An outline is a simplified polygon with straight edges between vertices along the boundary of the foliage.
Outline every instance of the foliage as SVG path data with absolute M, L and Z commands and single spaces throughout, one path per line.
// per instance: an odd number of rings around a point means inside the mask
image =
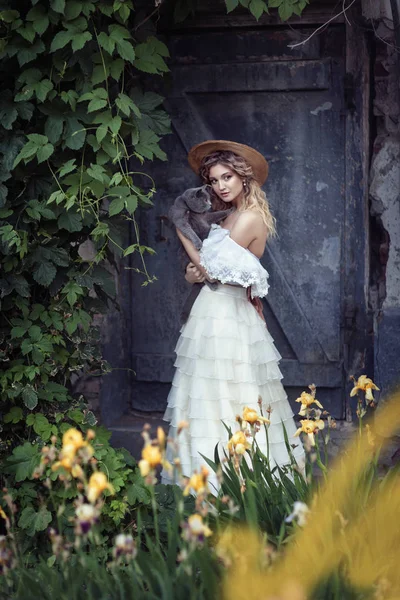
M 1 270 L 0 284 L 1 314 L 0 328 L 2 369 L 0 414 L 4 452 L 23 439 L 48 441 L 64 417 L 73 423 L 75 408 L 85 408 L 82 400 L 73 400 L 71 396 L 71 377 L 85 373 L 99 375 L 109 369 L 100 356 L 99 335 L 92 323 L 93 315 L 106 309 L 115 294 L 112 268 L 120 256 L 137 252 L 143 265 L 140 270 L 145 283 L 151 281 L 143 260 L 144 252 L 154 252 L 137 241 L 124 250 L 126 225 L 133 222 L 133 231 L 138 235 L 134 213 L 139 206 L 150 207 L 155 189 L 151 178 L 133 170 L 135 165 L 154 158 L 167 159 L 159 145 L 160 137 L 169 132 L 169 118 L 161 108 L 162 98 L 157 94 L 140 90 L 140 73 L 162 76 L 168 69 L 165 60 L 169 50 L 148 29 L 141 35 L 131 1 L 87 0 L 56 0 L 36 1 L 14 0 L 0 4 L 0 70 L 2 81 L 0 140 L 0 236 Z M 84 420 L 90 425 L 95 417 L 86 411 Z
M 107 552 L 107 537 L 97 519 L 97 509 L 107 520 L 107 508 L 113 500 L 112 477 L 91 497 L 92 477 L 72 470 L 77 464 L 97 472 L 90 447 L 93 432 L 89 431 L 85 439 L 76 429 L 64 433 L 62 450 L 43 449 L 41 462 L 52 474 L 53 481 L 60 477 L 59 462 L 68 456 L 71 440 L 75 440 L 73 463 L 65 467 L 67 476 L 61 482 L 66 493 L 60 496 L 58 515 L 68 515 L 71 526 L 49 531 L 53 555 L 43 555 L 34 569 L 28 567 L 26 556 L 19 552 L 10 531 L 15 505 L 8 495 L 3 504 L 8 536 L 1 539 L 0 566 L 4 574 L 0 581 L 0 593 L 18 600 L 40 595 L 46 598 L 115 600 L 124 598 L 215 599 L 225 595 L 237 599 L 259 597 L 284 600 L 361 600 L 394 597 L 391 576 L 399 570 L 391 547 L 381 546 L 384 539 L 397 543 L 397 528 L 385 528 L 393 535 L 384 537 L 386 513 L 393 520 L 399 505 L 398 476 L 394 470 L 379 479 L 377 465 L 379 446 L 376 436 L 379 430 L 394 432 L 399 420 L 397 405 L 393 402 L 390 410 L 383 413 L 374 431 L 370 425 L 360 427 L 356 438 L 335 469 L 330 470 L 325 482 L 328 467 L 321 457 L 323 446 L 329 442 L 329 434 L 303 432 L 307 454 L 306 477 L 300 474 L 295 462 L 271 471 L 257 442 L 260 432 L 261 416 L 254 420 L 249 411 L 239 418 L 240 430 L 230 438 L 221 477 L 221 488 L 216 496 L 209 493 L 207 468 L 180 483 L 185 487 L 158 485 L 154 476 L 157 464 L 165 464 L 166 441 L 161 429 L 153 441 L 146 430 L 141 468 L 146 474 L 144 479 L 136 472 L 142 486 L 146 486 L 153 510 L 138 506 L 131 523 L 120 523 L 125 532 L 114 537 L 111 549 Z M 45 493 L 39 511 L 20 509 L 17 517 L 30 536 L 48 526 L 49 521 Z M 319 419 L 319 409 L 310 408 L 311 404 L 320 406 L 315 397 L 315 387 L 311 386 L 312 394 L 303 393 L 301 412 L 308 420 Z M 73 506 L 69 491 L 72 480 L 81 481 L 81 489 Z M 243 432 L 251 443 L 244 452 L 240 440 Z M 208 461 L 217 474 L 221 468 L 219 460 Z M 357 389 L 367 391 L 363 381 L 359 379 Z M 103 501 L 100 496 L 108 487 L 111 491 Z M 291 453 L 291 440 L 286 438 L 289 457 Z M 46 484 L 50 498 L 55 488 Z M 322 469 L 322 479 L 315 468 L 318 463 Z M 174 460 L 175 470 L 179 475 L 179 461 Z M 191 490 L 197 493 L 194 499 L 188 494 Z M 295 510 L 289 516 L 294 498 Z M 376 543 L 380 554 L 374 553 Z
M 26 562 L 36 562 L 38 548 L 42 556 L 50 556 L 50 546 L 46 532 L 49 526 L 57 528 L 62 535 L 71 536 L 72 526 L 69 519 L 73 513 L 73 503 L 78 499 L 80 492 L 79 481 L 73 480 L 69 482 L 59 476 L 59 472 L 52 470 L 52 464 L 48 463 L 44 468 L 40 469 L 41 459 L 49 447 L 40 442 L 35 444 L 26 442 L 14 448 L 13 453 L 3 462 L 3 473 L 8 493 L 18 508 L 18 516 L 15 538 L 23 550 Z M 104 544 L 116 528 L 129 523 L 138 507 L 147 507 L 150 503 L 151 497 L 136 467 L 136 463 L 132 456 L 124 449 L 114 449 L 109 443 L 110 433 L 103 427 L 90 428 L 82 424 L 84 417 L 83 413 L 75 409 L 68 412 L 67 417 L 78 424 L 86 432 L 91 432 L 95 437 L 92 443 L 94 462 L 99 470 L 105 473 L 114 491 L 114 495 L 102 508 L 103 518 L 99 530 Z M 65 421 L 59 426 L 51 426 L 53 442 L 57 434 L 66 434 L 70 429 Z M 44 504 L 43 493 L 43 485 L 51 487 L 50 502 Z M 64 515 L 62 521 L 57 520 L 60 514 Z
M 309 3 L 309 0 L 225 0 L 228 13 L 232 11 L 240 5 L 246 8 L 248 8 L 252 15 L 258 20 L 264 12 L 269 14 L 269 9 L 278 9 L 278 13 L 281 20 L 284 21 L 288 20 L 291 16 L 296 15 L 301 16 L 302 12 Z
M 302 12 L 310 2 L 310 0 L 225 0 L 226 10 L 229 13 L 239 7 L 248 9 L 258 22 L 263 13 L 270 13 L 269 9 L 277 9 L 279 17 L 282 21 L 286 21 L 294 15 L 301 16 Z M 177 0 L 175 4 L 174 17 L 177 22 L 184 21 L 190 15 L 195 13 L 198 2 L 198 0 Z

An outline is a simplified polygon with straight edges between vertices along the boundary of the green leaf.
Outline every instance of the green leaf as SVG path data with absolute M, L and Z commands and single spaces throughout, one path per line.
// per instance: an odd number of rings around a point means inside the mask
M 16 30 L 22 37 L 28 41 L 28 42 L 33 43 L 36 34 L 32 24 L 31 23 L 27 23 L 25 27 L 20 27 Z
M 23 419 L 23 412 L 21 408 L 16 406 L 15 406 L 10 409 L 10 410 L 4 417 L 4 422 L 6 423 L 10 423 L 15 424 L 19 422 Z
M 22 119 L 30 121 L 33 115 L 33 104 L 29 102 L 25 102 L 19 101 L 18 105 L 17 106 L 18 113 L 19 115 Z
M 71 160 L 67 161 L 59 171 L 59 177 L 61 178 L 65 176 L 67 174 L 71 172 L 75 169 L 76 169 L 76 159 L 69 159 Z
M 62 101 L 69 104 L 71 107 L 74 112 L 76 108 L 76 104 L 78 97 L 78 93 L 74 90 L 69 90 L 67 91 L 62 91 L 60 96 Z
M 69 211 L 65 211 L 59 216 L 58 221 L 58 226 L 63 229 L 65 229 L 70 232 L 74 232 L 81 231 L 83 226 L 81 216 L 77 212 Z
M 35 413 L 37 414 L 32 414 L 28 416 L 27 420 L 27 424 L 32 425 L 35 432 L 45 441 L 49 440 L 52 434 L 52 426 L 48 420 L 44 415 L 40 413 Z M 28 424 L 28 419 L 30 420 Z
M 61 247 L 53 247 L 51 248 L 47 248 L 48 252 L 48 257 L 52 262 L 58 266 L 64 267 L 68 267 L 70 263 L 70 258 L 68 253 L 66 249 Z
M 38 55 L 44 52 L 46 48 L 44 44 L 41 40 L 36 40 L 35 44 L 29 44 L 29 47 L 23 48 L 17 52 L 17 56 L 20 67 L 29 62 L 36 59 Z
M 98 35 L 98 42 L 101 47 L 109 54 L 112 55 L 115 48 L 115 41 L 109 37 L 106 33 L 102 32 Z
M 127 116 L 129 116 L 130 112 L 133 111 L 138 110 L 136 106 L 130 97 L 123 93 L 120 93 L 116 99 L 115 102 L 118 108 Z M 140 110 L 139 113 L 137 116 L 140 116 Z
M 64 287 L 62 291 L 62 293 L 66 294 L 67 301 L 69 302 L 70 306 L 73 306 L 76 302 L 79 296 L 83 294 L 83 288 L 73 281 L 69 281 Z
M 58 142 L 62 134 L 64 123 L 63 117 L 59 116 L 54 116 L 50 115 L 47 119 L 45 125 L 45 133 L 51 143 L 54 144 Z
M 265 10 L 267 10 L 267 7 L 264 1 L 265 0 L 251 0 L 249 4 L 249 9 L 250 11 L 256 19 L 257 21 L 260 18 L 264 11 Z
M 81 14 L 82 10 L 82 2 L 75 0 L 68 0 L 68 1 L 65 7 L 65 13 L 64 13 L 67 20 L 72 20 L 76 18 Z
M 268 7 L 273 8 L 277 8 L 285 1 L 283 0 L 268 0 Z
M 123 255 L 124 257 L 129 255 L 138 250 L 138 244 L 134 244 L 129 246 L 124 250 Z
M 31 342 L 28 340 L 26 339 L 22 341 L 21 346 L 21 351 L 23 356 L 26 356 L 32 350 L 33 346 Z
M 29 410 L 33 410 L 37 405 L 38 403 L 38 396 L 35 390 L 32 385 L 28 384 L 23 388 L 22 393 L 22 398 L 25 405 Z
M 40 464 L 40 450 L 37 445 L 33 445 L 29 442 L 26 442 L 22 445 L 18 446 L 13 450 L 12 455 L 5 460 L 7 465 L 5 469 L 6 472 L 15 476 L 15 482 L 21 482 L 31 477 L 35 468 Z
M 41 263 L 36 263 L 35 267 L 33 271 L 33 279 L 38 283 L 43 286 L 47 287 L 51 284 L 55 277 L 57 272 L 56 268 L 51 262 L 43 260 Z
M 46 98 L 49 93 L 53 88 L 54 87 L 52 82 L 48 79 L 43 79 L 43 80 L 35 85 L 35 92 L 38 99 L 42 102 L 44 102 Z
M 117 58 L 112 61 L 110 68 L 110 71 L 111 77 L 117 81 L 120 79 L 121 75 L 124 70 L 125 66 L 125 61 L 120 58 Z
M 132 485 L 127 487 L 127 497 L 128 503 L 132 505 L 138 503 L 145 504 L 149 504 L 151 500 L 150 492 L 144 483 L 143 479 L 138 475 L 135 481 Z
M 18 116 L 18 111 L 15 105 L 14 105 L 9 97 L 4 98 L 4 94 L 0 106 L 0 121 L 3 127 L 8 130 L 12 129 L 12 125 Z
M 135 51 L 131 43 L 125 40 L 121 40 L 116 43 L 117 48 L 117 51 L 122 58 L 127 61 L 133 63 L 134 60 L 135 62 Z
M 112 216 L 118 214 L 124 209 L 125 205 L 125 200 L 122 196 L 122 198 L 116 198 L 110 203 L 109 208 L 109 215 Z
M 115 23 L 109 26 L 109 30 L 110 36 L 113 39 L 117 42 L 119 42 L 122 40 L 130 39 L 131 35 L 128 29 L 127 28 Z
M 33 537 L 38 532 L 46 530 L 52 520 L 52 516 L 50 510 L 49 512 L 45 506 L 41 507 L 37 513 L 32 506 L 29 506 L 24 508 L 18 521 L 18 526 L 22 529 L 26 531 L 27 535 Z
M 63 14 L 65 9 L 65 0 L 50 0 L 50 4 L 52 9 L 56 12 L 61 13 Z
M 129 213 L 129 214 L 133 214 L 135 211 L 138 205 L 138 200 L 137 196 L 133 195 L 129 195 L 125 200 L 126 208 Z
M 122 120 L 121 117 L 117 116 L 115 116 L 112 120 L 109 125 L 109 127 L 113 134 L 117 135 L 120 129 L 122 124 Z
M 288 0 L 285 0 L 285 3 L 283 3 L 279 6 L 278 11 L 280 18 L 284 21 L 288 20 L 293 14 L 293 9 L 292 4 L 289 3 Z
M 42 35 L 47 29 L 49 25 L 49 19 L 44 7 L 41 5 L 37 5 L 30 10 L 27 14 L 26 19 L 32 22 L 33 27 L 35 31 L 38 35 Z
M 44 363 L 45 357 L 43 353 L 35 346 L 32 349 L 32 358 L 33 362 L 37 365 L 40 365 Z
M 238 6 L 239 0 L 225 0 L 226 8 L 228 13 L 232 11 Z
M 76 331 L 80 322 L 79 313 L 77 312 L 70 317 L 68 319 L 65 325 L 65 328 L 68 334 L 71 335 Z
M 96 141 L 97 139 L 98 143 L 102 143 L 101 142 L 107 134 L 108 130 L 108 127 L 105 125 L 101 125 L 97 128 L 96 133 Z
M 34 325 L 30 327 L 28 331 L 30 337 L 32 341 L 37 342 L 42 336 L 42 332 L 41 328 L 37 325 Z
M 21 150 L 15 159 L 13 164 L 13 168 L 14 168 L 18 165 L 21 160 L 23 160 L 26 162 L 32 159 L 35 155 L 37 150 L 37 146 L 28 142 Z
M 0 11 L 0 20 L 5 22 L 7 23 L 11 23 L 17 19 L 20 15 L 20 13 L 16 10 L 4 10 Z
M 160 160 L 167 160 L 166 154 L 161 150 L 158 144 L 159 138 L 153 131 L 149 130 L 140 130 L 140 136 L 139 141 L 136 146 L 136 150 L 137 152 L 150 160 L 153 160 L 153 155 L 157 156 Z
M 101 222 L 93 229 L 90 235 L 97 239 L 104 237 L 109 234 L 109 227 L 107 223 Z
M 108 75 L 108 71 L 107 67 L 106 70 L 102 64 L 101 65 L 97 65 L 94 67 L 91 79 L 93 85 L 96 85 L 103 82 L 107 79 Z
M 143 71 L 150 73 L 159 73 L 166 72 L 169 70 L 165 62 L 162 57 L 168 56 L 169 54 L 166 46 L 154 37 L 150 37 L 145 43 L 138 44 L 136 47 L 136 60 L 133 62 L 134 66 Z
M 37 150 L 37 159 L 38 163 L 41 163 L 47 160 L 54 152 L 54 146 L 50 143 L 48 143 Z
M 25 163 L 30 161 L 36 155 L 39 163 L 40 163 L 47 159 L 54 151 L 54 146 L 48 143 L 48 139 L 46 136 L 39 134 L 28 134 L 28 141 L 15 159 L 13 167 L 17 166 L 22 159 Z
M 95 164 L 91 164 L 87 171 L 88 174 L 95 179 L 103 183 L 108 183 L 109 179 L 109 178 L 104 168 L 100 165 Z
M 72 40 L 72 44 L 71 44 L 73 52 L 80 50 L 84 47 L 86 43 L 92 39 L 92 34 L 88 31 L 83 31 L 85 32 L 80 32 L 74 36 Z
M 130 95 L 136 104 L 139 108 L 141 112 L 149 113 L 159 106 L 163 101 L 163 97 L 160 95 L 153 92 L 147 92 L 143 94 L 139 88 L 131 88 Z
M 26 279 L 21 275 L 13 275 L 8 278 L 10 282 L 13 286 L 15 291 L 21 296 L 26 298 L 30 297 L 30 287 Z
M 71 40 L 73 36 L 73 32 L 64 30 L 59 32 L 58 32 L 53 39 L 53 40 L 50 47 L 50 52 L 54 52 L 65 47 Z
M 65 145 L 69 148 L 73 150 L 79 150 L 83 145 L 85 141 L 86 135 L 86 131 L 83 125 L 78 119 L 74 118 L 68 117 L 66 121 L 65 136 Z
M 94 98 L 94 99 L 90 101 L 87 108 L 88 112 L 92 112 L 100 109 L 105 107 L 107 105 L 107 101 L 105 99 L 99 98 Z

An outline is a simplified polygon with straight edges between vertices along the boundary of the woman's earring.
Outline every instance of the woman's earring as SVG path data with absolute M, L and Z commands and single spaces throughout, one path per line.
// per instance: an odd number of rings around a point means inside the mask
M 246 181 L 243 181 L 243 185 L 245 188 L 247 184 Z

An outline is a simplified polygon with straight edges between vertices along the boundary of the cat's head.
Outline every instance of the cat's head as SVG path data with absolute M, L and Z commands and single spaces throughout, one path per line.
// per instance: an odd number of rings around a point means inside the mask
M 182 195 L 182 197 L 187 206 L 190 211 L 197 213 L 203 213 L 208 212 L 211 208 L 211 195 L 210 193 L 211 189 L 209 185 L 205 185 L 195 188 L 191 188 L 185 191 Z

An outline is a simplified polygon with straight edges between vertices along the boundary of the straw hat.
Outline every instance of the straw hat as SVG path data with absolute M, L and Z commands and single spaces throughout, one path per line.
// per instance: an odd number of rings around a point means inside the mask
M 256 150 L 246 145 L 232 141 L 222 140 L 207 140 L 191 148 L 188 155 L 188 159 L 190 166 L 195 173 L 199 174 L 201 163 L 204 157 L 218 151 L 231 151 L 245 159 L 252 168 L 254 176 L 260 186 L 264 184 L 268 176 L 268 172 L 269 168 L 266 159 Z

